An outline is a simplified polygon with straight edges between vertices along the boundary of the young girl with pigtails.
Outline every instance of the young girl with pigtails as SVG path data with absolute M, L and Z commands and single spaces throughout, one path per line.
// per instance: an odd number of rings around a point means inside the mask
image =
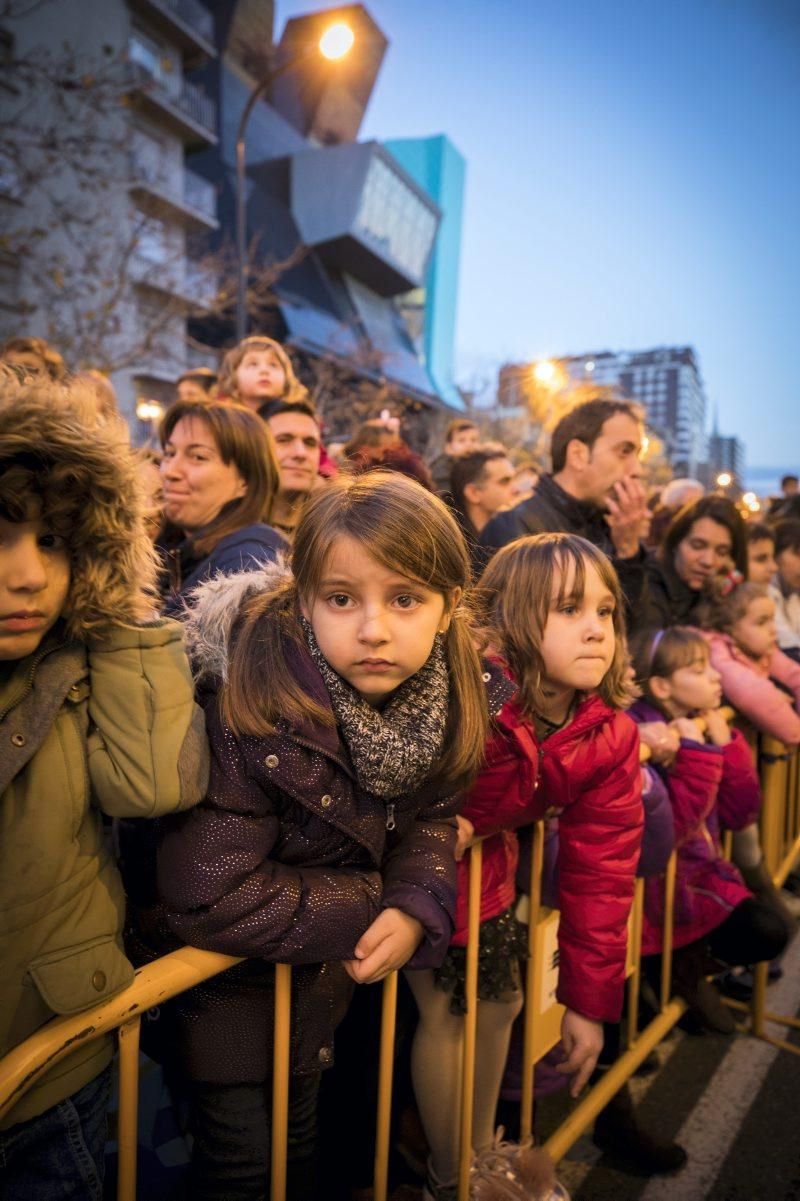
M 562 1071 L 573 1075 L 572 1092 L 576 1096 L 592 1074 L 603 1042 L 602 1022 L 619 1020 L 622 1005 L 627 929 L 643 822 L 638 735 L 634 722 L 617 707 L 625 700 L 626 655 L 623 610 L 617 577 L 606 556 L 585 540 L 561 533 L 522 538 L 497 553 L 478 582 L 478 605 L 494 660 L 510 689 L 495 709 L 480 775 L 461 808 L 462 850 L 471 835 L 482 838 L 481 916 L 473 1135 L 473 1196 L 554 1196 L 542 1182 L 538 1191 L 523 1191 L 527 1151 L 493 1149 L 495 1113 L 513 1022 L 523 1003 L 517 955 L 525 953 L 526 937 L 513 916 L 518 845 L 515 830 L 555 811 L 560 818 L 560 960 L 558 998 L 566 1007 L 561 1033 L 567 1056 Z M 450 1201 L 456 1196 L 461 1050 L 469 860 L 459 862 L 456 930 L 443 967 L 406 973 L 421 1014 L 412 1053 L 412 1074 L 420 1113 L 430 1147 L 425 1201 Z M 492 1178 L 502 1166 L 509 1191 L 491 1193 Z
M 637 722 L 669 721 L 680 734 L 680 747 L 670 767 L 656 767 L 666 784 L 673 810 L 677 856 L 673 946 L 673 991 L 687 1001 L 701 1025 L 726 1034 L 735 1031 L 734 1021 L 707 976 L 711 971 L 775 958 L 784 948 L 788 938 L 787 923 L 767 895 L 752 896 L 737 867 L 722 858 L 720 822 L 733 831 L 752 829 L 761 804 L 759 783 L 750 750 L 740 732 L 730 728 L 720 709 L 722 694 L 719 674 L 711 662 L 707 641 L 698 629 L 678 626 L 640 635 L 634 650 L 634 666 L 643 695 L 629 711 Z M 663 943 L 664 883 L 660 878 L 646 881 L 642 951 L 656 980 Z
M 311 497 L 298 524 L 290 568 L 274 566 L 205 583 L 195 596 L 188 631 L 213 752 L 209 791 L 194 820 L 174 822 L 162 835 L 158 858 L 162 926 L 191 945 L 245 957 L 245 962 L 175 1000 L 175 1042 L 188 1078 L 194 1140 L 190 1193 L 195 1199 L 263 1197 L 269 1158 L 273 962 L 293 964 L 289 1196 L 305 1201 L 314 1196 L 315 1119 L 320 1070 L 332 1062 L 333 1032 L 348 1004 L 352 982 L 370 984 L 400 967 L 433 969 L 441 963 L 453 932 L 457 792 L 476 774 L 486 737 L 487 689 L 462 598 L 471 573 L 463 540 L 446 506 L 416 483 L 396 473 L 377 472 L 336 482 Z

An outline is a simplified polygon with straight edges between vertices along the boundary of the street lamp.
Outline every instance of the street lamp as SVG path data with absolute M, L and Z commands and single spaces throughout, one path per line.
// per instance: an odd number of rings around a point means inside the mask
M 328 61 L 339 61 L 348 54 L 354 42 L 354 34 L 345 22 L 335 22 L 325 30 L 315 47 L 311 47 L 276 67 L 268 66 L 264 77 L 252 91 L 242 113 L 237 131 L 236 144 L 236 205 L 237 281 L 236 337 L 239 342 L 245 337 L 247 325 L 247 280 L 248 270 L 246 241 L 245 150 L 245 134 L 248 122 L 255 105 L 267 92 L 277 77 L 300 62 L 315 49 Z
M 717 486 L 721 488 L 728 488 L 732 482 L 732 477 L 730 473 L 726 472 L 721 472 L 716 479 Z

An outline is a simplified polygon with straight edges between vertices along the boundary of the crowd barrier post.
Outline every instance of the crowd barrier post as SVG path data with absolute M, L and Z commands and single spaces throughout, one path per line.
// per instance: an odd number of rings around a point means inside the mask
M 287 964 L 277 963 L 275 967 L 275 999 L 274 1004 L 272 1118 L 271 1162 L 271 1201 L 285 1201 L 287 1172 L 289 1089 L 290 1077 L 291 1023 L 291 967 Z
M 535 999 L 541 993 L 541 977 L 545 965 L 537 961 L 536 950 L 536 940 L 541 911 L 541 885 L 543 865 L 545 826 L 543 821 L 537 821 L 533 827 L 529 892 L 528 937 L 528 957 L 526 963 L 523 1026 L 523 1054 L 521 1079 L 520 1138 L 525 1139 L 532 1135 L 535 1061 L 534 1047 L 536 1008 Z
M 465 998 L 466 1010 L 464 1020 L 461 1083 L 461 1110 L 459 1156 L 458 1201 L 469 1201 L 469 1177 L 472 1154 L 472 1132 L 474 1105 L 475 1056 L 477 1033 L 477 1007 L 482 861 L 482 844 L 479 839 L 469 849 L 468 938 L 466 952 L 465 985 Z
M 398 979 L 398 971 L 393 971 L 384 979 L 382 987 L 382 1005 L 378 1084 L 378 1096 L 374 1172 L 374 1201 L 387 1201 L 392 1107 L 392 1096 Z
M 139 1052 L 141 1016 L 121 1024 L 118 1031 L 119 1069 L 118 1141 L 118 1201 L 136 1201 L 138 1124 L 139 1076 Z
M 645 883 L 643 878 L 637 878 L 635 882 L 635 892 L 632 912 L 633 920 L 631 936 L 632 946 L 633 968 L 628 980 L 628 1015 L 627 1048 L 632 1049 L 638 1037 L 639 1006 L 641 987 L 641 948 L 644 904 L 644 889 Z

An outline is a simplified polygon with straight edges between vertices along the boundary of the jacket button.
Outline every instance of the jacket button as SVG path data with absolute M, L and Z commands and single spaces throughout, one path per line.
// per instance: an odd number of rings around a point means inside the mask
M 106 974 L 102 970 L 98 970 L 93 973 L 91 981 L 93 987 L 97 992 L 101 992 L 105 989 L 107 982 Z
M 19 733 L 14 733 L 11 737 L 12 744 L 16 747 L 21 747 L 25 746 L 26 742 L 26 738 L 23 734 Z
M 488 672 L 484 672 L 482 676 L 483 682 L 488 683 L 491 679 L 491 674 Z
M 333 1061 L 333 1053 L 331 1048 L 327 1046 L 323 1046 L 318 1053 L 318 1060 L 322 1066 L 329 1066 Z
M 321 799 L 321 803 L 323 807 L 327 807 L 331 804 L 332 800 L 332 796 L 325 794 Z
M 272 769 L 278 766 L 279 760 L 277 756 L 273 754 L 267 755 L 264 761 L 267 768 Z

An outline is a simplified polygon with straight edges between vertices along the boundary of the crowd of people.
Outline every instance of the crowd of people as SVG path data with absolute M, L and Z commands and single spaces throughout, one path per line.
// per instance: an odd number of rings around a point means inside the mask
M 219 370 L 184 374 L 160 425 L 158 451 L 132 448 L 109 382 L 93 371 L 70 375 L 59 353 L 36 338 L 15 338 L 0 349 L 0 759 L 2 799 L 0 1057 L 57 1015 L 83 1011 L 131 984 L 134 968 L 185 944 L 238 956 L 243 962 L 150 1013 L 142 1036 L 192 1134 L 185 1197 L 224 1201 L 267 1196 L 274 962 L 293 965 L 288 1197 L 370 1197 L 381 990 L 363 988 L 402 968 L 395 1080 L 397 1150 L 418 1170 L 424 1201 L 456 1199 L 470 845 L 483 840 L 471 1196 L 537 1198 L 566 1196 L 538 1152 L 494 1137 L 499 1113 L 513 1135 L 517 1112 L 531 826 L 546 821 L 543 898 L 560 912 L 558 1000 L 566 1007 L 549 1078 L 577 1095 L 619 1058 L 628 922 L 636 875 L 645 877 L 643 1009 L 655 1012 L 663 946 L 664 866 L 677 850 L 673 977 L 689 1033 L 736 1031 L 723 995 L 747 997 L 752 964 L 769 960 L 773 977 L 800 915 L 796 896 L 774 886 L 761 854 L 759 777 L 747 742 L 721 710 L 728 703 L 758 731 L 800 745 L 800 513 L 794 476 L 766 521 L 746 519 L 731 500 L 684 479 L 654 493 L 643 478 L 643 414 L 627 400 L 600 398 L 577 404 L 553 430 L 549 473 L 482 433 L 467 416 L 449 423 L 441 454 L 428 464 L 403 440 L 400 420 L 386 411 L 363 423 L 346 444 L 331 445 L 284 347 L 258 335 L 228 351 Z M 110 1037 L 79 1045 L 23 1095 L 0 1126 L 0 1198 L 101 1197 L 114 1048 Z M 625 1084 L 595 1121 L 594 1142 L 627 1169 L 675 1173 L 687 1162 L 683 1147 L 642 1126 Z M 721 852 L 724 831 L 733 832 L 730 861 Z

